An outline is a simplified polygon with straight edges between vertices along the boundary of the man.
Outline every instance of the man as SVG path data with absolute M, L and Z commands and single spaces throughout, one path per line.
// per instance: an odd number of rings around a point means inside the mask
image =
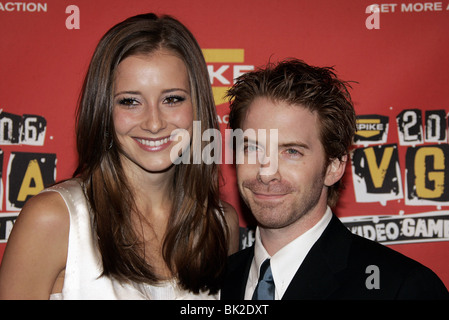
M 227 275 L 221 293 L 221 299 L 447 299 L 448 291 L 439 278 L 428 268 L 382 245 L 352 234 L 330 210 L 337 202 L 341 178 L 344 172 L 355 129 L 355 114 L 346 83 L 338 79 L 332 68 L 319 68 L 310 66 L 301 61 L 292 59 L 268 68 L 248 73 L 240 77 L 227 94 L 231 101 L 230 128 L 255 131 L 277 129 L 277 145 L 271 145 L 263 139 L 246 138 L 242 149 L 237 151 L 237 156 L 243 156 L 244 163 L 237 165 L 238 184 L 241 195 L 258 222 L 254 246 L 230 256 Z M 261 170 L 277 159 L 276 170 Z M 248 161 L 254 154 L 259 161 Z

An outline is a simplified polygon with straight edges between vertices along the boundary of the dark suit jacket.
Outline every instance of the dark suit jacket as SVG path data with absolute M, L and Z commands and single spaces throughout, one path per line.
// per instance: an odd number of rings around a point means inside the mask
M 282 299 L 286 300 L 305 299 L 449 299 L 449 294 L 443 283 L 431 270 L 415 261 L 389 248 L 351 233 L 336 216 L 333 216 L 329 224 L 321 236 L 313 246 L 293 278 Z M 251 247 L 236 253 L 229 258 L 227 271 L 221 292 L 221 299 L 225 300 L 236 299 L 243 299 L 248 276 L 254 253 L 254 249 Z M 378 266 L 379 288 L 368 289 L 366 282 L 373 283 L 369 277 L 375 274 L 366 268 L 371 265 Z

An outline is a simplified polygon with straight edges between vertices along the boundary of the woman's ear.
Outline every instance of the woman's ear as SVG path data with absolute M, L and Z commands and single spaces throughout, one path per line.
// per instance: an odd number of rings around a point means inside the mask
M 348 157 L 348 155 L 344 155 L 341 159 L 336 158 L 331 160 L 327 168 L 324 183 L 328 187 L 333 185 L 342 178 L 343 174 L 344 174 Z

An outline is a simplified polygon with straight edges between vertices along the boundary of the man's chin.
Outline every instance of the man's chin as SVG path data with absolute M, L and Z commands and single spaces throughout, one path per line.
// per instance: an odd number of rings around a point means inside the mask
M 279 229 L 284 227 L 289 224 L 285 222 L 286 219 L 282 217 L 282 214 L 286 214 L 284 210 L 279 210 L 278 206 L 265 206 L 263 207 L 251 208 L 253 215 L 257 221 L 259 226 L 268 229 Z

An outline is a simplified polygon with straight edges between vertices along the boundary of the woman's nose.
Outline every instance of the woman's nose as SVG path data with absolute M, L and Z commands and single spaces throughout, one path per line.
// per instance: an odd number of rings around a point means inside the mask
M 142 129 L 143 129 L 152 133 L 155 134 L 164 129 L 166 125 L 166 121 L 164 119 L 163 115 L 159 109 L 157 105 L 149 105 L 148 110 L 145 115 L 146 119 L 143 121 L 142 125 Z

